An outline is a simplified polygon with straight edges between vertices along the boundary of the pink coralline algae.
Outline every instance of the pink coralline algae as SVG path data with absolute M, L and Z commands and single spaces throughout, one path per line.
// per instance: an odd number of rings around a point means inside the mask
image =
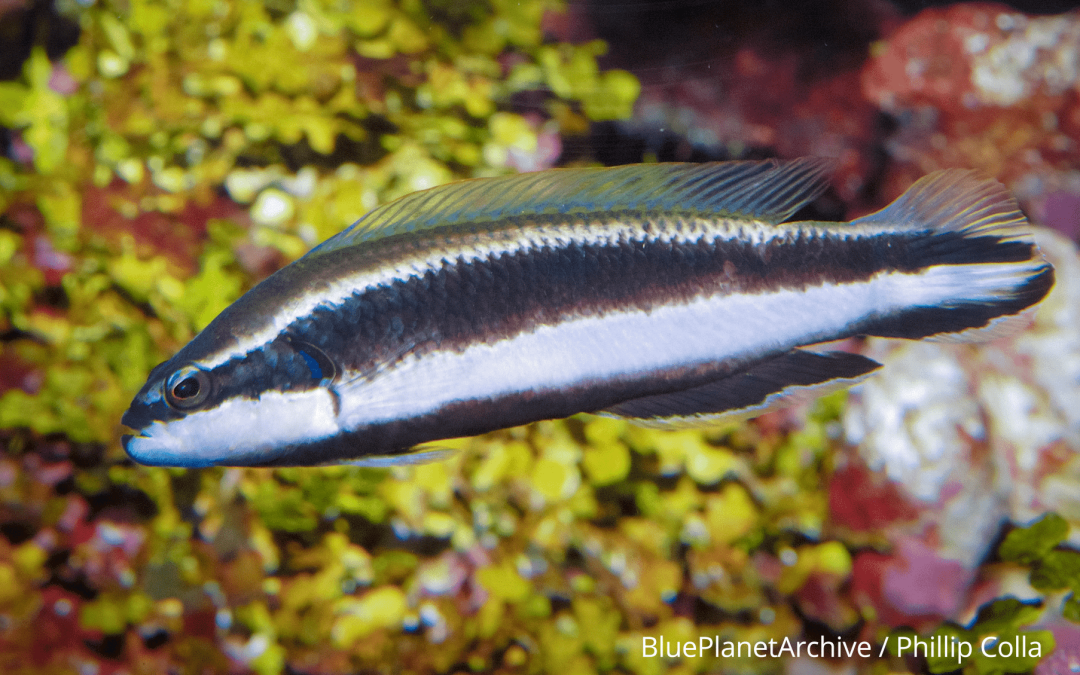
M 1080 174 L 1076 174 L 1072 185 L 1060 190 L 1049 192 L 1044 199 L 1039 202 L 1032 215 L 1037 220 L 1059 231 L 1074 240 L 1080 240 Z
M 889 555 L 872 552 L 861 553 L 853 560 L 852 593 L 857 603 L 876 607 L 880 621 L 894 625 L 913 625 L 925 628 L 939 623 L 942 618 L 956 615 L 962 606 L 975 571 L 941 556 L 934 548 L 916 538 L 899 538 L 893 542 L 894 547 Z
M 1078 63 L 1075 50 L 1080 43 L 1080 16 L 1073 14 L 1044 17 L 1030 17 L 1016 12 L 1004 5 L 988 3 L 972 3 L 927 10 L 902 26 L 879 48 L 879 52 L 863 73 L 864 91 L 868 99 L 887 110 L 928 105 L 953 114 L 990 107 L 1002 108 L 1019 107 L 1039 113 L 1059 109 L 1069 104 L 1068 94 L 1077 88 Z
M 1049 626 L 1055 637 L 1056 649 L 1035 668 L 1034 675 L 1074 675 L 1080 671 L 1080 627 L 1062 621 Z
M 872 49 L 873 56 L 861 72 L 864 97 L 897 119 L 900 127 L 887 142 L 887 151 L 898 163 L 885 175 L 885 196 L 890 196 L 919 175 L 939 168 L 959 166 L 981 169 L 1008 184 L 1035 218 L 1075 239 L 1078 233 L 1076 201 L 1080 199 L 1080 172 L 1076 172 L 1080 126 L 1080 11 L 1056 16 L 1027 16 L 1000 4 L 974 3 L 924 10 Z

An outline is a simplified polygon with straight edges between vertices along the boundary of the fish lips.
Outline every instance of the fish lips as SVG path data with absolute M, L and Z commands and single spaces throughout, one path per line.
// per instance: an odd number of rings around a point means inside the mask
M 149 415 L 141 410 L 137 410 L 134 405 L 124 413 L 121 419 L 122 424 L 133 430 L 140 430 L 144 431 L 152 421 Z M 136 461 L 140 461 L 132 451 L 132 441 L 137 436 L 140 438 L 147 438 L 141 431 L 136 434 L 125 434 L 121 436 L 121 443 L 127 455 Z
M 198 468 L 214 464 L 184 451 L 166 429 L 160 428 L 161 423 L 159 422 L 143 429 L 137 434 L 126 434 L 121 437 L 121 441 L 126 454 L 133 460 L 143 465 L 152 466 Z
M 140 432 L 135 434 L 123 434 L 121 437 L 121 444 L 126 454 L 133 460 L 141 464 L 148 465 L 154 465 L 153 461 L 149 461 L 146 453 L 140 451 L 139 444 L 151 438 L 148 434 Z
M 138 463 L 151 466 L 175 466 L 173 462 L 166 459 L 162 462 L 160 448 L 164 439 L 154 437 L 153 428 L 179 416 L 162 403 L 148 404 L 136 400 L 121 418 L 121 423 L 136 433 L 121 435 L 121 443 L 127 455 Z
M 135 438 L 148 438 L 142 435 L 125 434 L 121 436 L 121 443 L 125 452 L 131 459 L 140 463 L 146 463 L 136 455 L 134 451 L 133 442 Z

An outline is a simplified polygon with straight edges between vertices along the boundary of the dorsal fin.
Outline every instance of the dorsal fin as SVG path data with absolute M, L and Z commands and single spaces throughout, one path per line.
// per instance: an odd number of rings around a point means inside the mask
M 568 215 L 633 213 L 644 215 L 655 213 L 740 217 L 778 224 L 824 191 L 831 161 L 814 158 L 792 160 L 741 161 L 699 164 L 677 163 L 620 166 L 612 168 L 557 169 L 519 175 L 461 181 L 410 194 L 375 209 L 347 229 L 314 249 L 312 253 L 334 250 L 393 235 L 422 231 L 442 226 L 491 223 L 510 216 Z
M 922 229 L 943 232 L 956 232 L 966 236 L 1020 234 L 1028 223 L 1011 194 L 1000 182 L 978 171 L 961 169 L 948 169 L 934 172 L 919 179 L 899 197 L 885 208 L 852 221 L 852 225 L 885 225 L 892 228 Z

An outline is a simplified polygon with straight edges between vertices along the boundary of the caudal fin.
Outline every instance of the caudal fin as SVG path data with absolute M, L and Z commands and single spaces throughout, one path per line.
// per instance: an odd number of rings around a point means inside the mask
M 1054 268 L 1044 260 L 1036 244 L 1027 236 L 1028 221 L 1003 185 L 972 170 L 946 170 L 927 175 L 886 208 L 852 222 L 856 228 L 903 233 L 910 259 L 919 261 L 919 268 L 891 276 L 884 284 L 894 310 L 867 323 L 866 334 L 914 339 L 930 337 L 953 341 L 972 341 L 992 339 L 1024 327 L 1030 319 L 1030 309 L 1048 294 L 1054 283 Z

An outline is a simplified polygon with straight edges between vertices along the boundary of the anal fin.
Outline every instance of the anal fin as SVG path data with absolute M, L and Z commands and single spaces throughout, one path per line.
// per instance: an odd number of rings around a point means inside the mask
M 851 386 L 879 368 L 881 364 L 864 356 L 843 352 L 818 353 L 800 350 L 794 350 L 781 356 L 756 365 L 745 371 L 692 389 L 630 400 L 603 410 L 600 414 L 631 419 L 634 423 L 645 426 L 674 427 L 708 426 L 723 422 L 749 418 Z

